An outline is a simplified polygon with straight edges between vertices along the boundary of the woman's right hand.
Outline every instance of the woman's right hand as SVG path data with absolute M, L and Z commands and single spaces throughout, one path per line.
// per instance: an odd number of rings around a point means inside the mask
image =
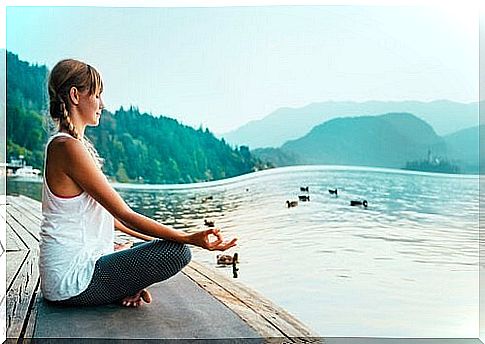
M 237 238 L 233 238 L 232 240 L 228 241 L 224 241 L 221 234 L 219 229 L 213 228 L 195 233 L 189 235 L 188 239 L 188 243 L 193 245 L 198 246 L 211 251 L 216 250 L 220 251 L 224 251 L 236 245 Z M 211 236 L 215 236 L 217 238 L 211 241 Z

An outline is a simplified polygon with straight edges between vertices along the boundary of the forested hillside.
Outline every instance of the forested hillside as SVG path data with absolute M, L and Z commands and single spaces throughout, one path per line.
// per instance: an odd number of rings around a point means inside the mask
M 177 120 L 164 116 L 156 117 L 150 114 L 142 113 L 135 107 L 127 109 L 122 108 L 112 113 L 105 110 L 102 114 L 99 127 L 86 129 L 86 134 L 93 141 L 101 156 L 105 161 L 103 168 L 107 175 L 120 182 L 185 183 L 226 178 L 269 167 L 260 160 L 252 156 L 248 148 L 244 146 L 233 148 L 223 140 L 219 140 L 207 129 L 197 129 L 181 124 Z M 27 163 L 37 168 L 43 168 L 44 147 L 48 136 L 47 124 L 48 108 L 48 98 L 46 84 L 49 70 L 44 66 L 32 65 L 18 59 L 17 55 L 7 52 L 7 160 L 23 155 Z

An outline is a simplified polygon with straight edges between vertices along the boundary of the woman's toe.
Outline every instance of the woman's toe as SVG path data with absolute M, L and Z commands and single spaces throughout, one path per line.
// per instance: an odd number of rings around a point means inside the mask
M 142 300 L 147 303 L 151 303 L 152 299 L 151 294 L 147 291 L 149 290 L 144 289 L 141 291 L 141 295 L 140 295 Z

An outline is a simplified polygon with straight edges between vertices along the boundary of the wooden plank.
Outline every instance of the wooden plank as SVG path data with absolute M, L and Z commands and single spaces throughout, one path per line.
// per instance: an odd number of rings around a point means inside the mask
M 40 303 L 43 302 L 41 290 L 37 286 L 35 295 L 33 295 L 33 303 L 31 309 L 30 316 L 28 317 L 24 335 L 23 334 L 23 339 L 22 344 L 30 344 L 36 342 L 33 339 L 35 328 L 37 316 L 37 312 L 39 308 Z
M 24 243 L 31 238 L 37 241 L 41 240 L 38 232 L 40 231 L 40 222 L 35 223 L 18 211 L 13 205 L 7 206 L 7 222 L 11 224 L 13 229 L 21 238 Z M 22 226 L 23 231 L 19 230 Z M 27 245 L 30 247 L 32 245 Z
M 263 337 L 286 337 L 283 333 L 274 327 L 256 312 L 240 302 L 240 300 L 229 293 L 219 285 L 194 269 L 188 266 L 183 270 L 184 274 L 213 296 L 224 304 L 239 316 L 246 323 Z
M 27 248 L 22 242 L 15 232 L 13 230 L 10 224 L 8 223 L 7 222 L 6 231 L 6 237 L 7 251 L 17 251 L 22 250 Z
M 13 197 L 9 196 L 9 205 L 12 206 L 12 205 L 22 213 L 24 213 L 31 219 L 35 222 L 36 221 L 40 221 L 42 217 L 41 214 L 41 207 L 37 208 L 31 205 L 30 202 L 26 201 L 27 198 L 23 196 Z
M 28 204 L 34 209 L 32 210 L 37 210 L 40 214 L 42 207 L 42 202 L 37 200 L 33 198 L 22 195 L 19 195 L 19 199 L 20 199 L 27 204 Z
M 16 201 L 12 201 L 7 208 L 7 212 L 12 208 L 16 210 L 21 214 L 22 214 L 22 217 L 31 222 L 37 226 L 40 226 L 41 220 L 42 220 L 40 214 L 34 215 L 34 211 L 29 208 L 25 208 L 25 204 Z
M 13 198 L 13 202 L 15 202 L 15 204 L 29 212 L 30 214 L 40 220 L 42 220 L 42 203 L 33 199 L 27 197 L 22 195 Z
M 7 277 L 6 281 L 7 291 L 11 288 L 14 279 L 20 271 L 22 266 L 25 262 L 26 258 L 28 254 L 28 251 L 24 250 L 22 251 L 11 251 L 7 252 L 6 273 Z
M 7 312 L 6 316 L 7 328 L 7 338 L 21 338 L 22 332 L 27 325 L 30 312 L 31 304 L 35 299 L 35 292 L 39 285 L 38 258 L 38 254 L 37 250 L 30 250 L 25 262 L 22 266 L 21 270 L 15 279 L 11 288 L 7 293 Z
M 36 216 L 33 216 L 34 211 L 26 207 L 20 207 L 16 197 L 8 196 L 9 203 L 6 210 L 6 215 L 11 246 L 8 248 L 19 248 L 19 251 L 9 251 L 7 263 L 7 283 L 8 287 L 6 300 L 7 304 L 7 313 L 5 318 L 7 323 L 7 337 L 16 340 L 23 337 L 23 333 L 29 325 L 29 320 L 32 313 L 31 305 L 35 304 L 36 290 L 38 289 L 40 280 L 38 270 L 38 236 L 36 227 L 40 225 L 39 220 Z
M 27 249 L 38 246 L 38 239 L 34 236 L 28 231 L 26 229 L 22 224 L 18 222 L 16 218 L 14 218 L 11 214 L 7 213 L 7 222 L 25 247 Z
M 230 294 L 237 298 L 242 303 L 264 318 L 282 333 L 289 338 L 294 337 L 318 337 L 318 334 L 316 333 L 282 308 L 278 306 L 258 293 L 237 282 L 229 280 L 225 277 L 199 263 L 192 261 L 187 268 L 188 272 L 192 269 L 203 275 L 208 279 L 219 285 Z M 217 298 L 219 294 L 212 294 Z
M 20 215 L 19 217 L 22 221 L 23 222 L 30 223 L 33 225 L 40 225 L 41 221 L 38 217 L 34 216 L 30 210 L 27 210 L 19 205 L 19 204 L 12 202 L 11 201 L 7 207 L 7 214 L 12 212 L 16 212 Z

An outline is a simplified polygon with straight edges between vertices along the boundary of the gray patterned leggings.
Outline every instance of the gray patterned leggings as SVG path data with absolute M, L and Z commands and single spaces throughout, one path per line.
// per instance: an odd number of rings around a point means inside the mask
M 59 305 L 82 306 L 107 304 L 119 301 L 128 296 L 134 295 L 140 290 L 158 282 L 168 279 L 176 274 L 191 261 L 191 252 L 186 245 L 164 240 L 155 239 L 149 242 L 135 243 L 132 248 L 119 251 L 100 257 L 96 262 L 95 269 L 92 279 L 86 290 L 77 295 L 65 300 L 52 302 Z

